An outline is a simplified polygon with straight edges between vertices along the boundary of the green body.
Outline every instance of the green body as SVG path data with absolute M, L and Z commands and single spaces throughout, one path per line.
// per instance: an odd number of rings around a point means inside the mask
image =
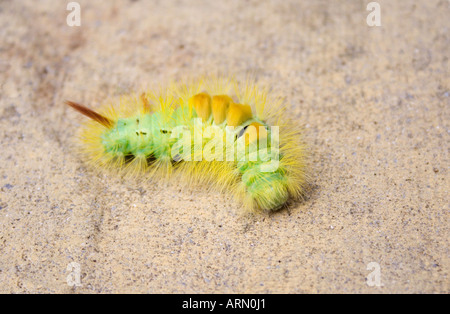
M 118 156 L 124 156 L 129 160 L 137 156 L 144 157 L 150 162 L 154 160 L 166 161 L 175 164 L 179 162 L 188 162 L 202 156 L 202 152 L 209 139 L 204 137 L 200 145 L 195 142 L 195 131 L 196 127 L 201 130 L 213 125 L 226 133 L 228 137 L 220 155 L 226 159 L 226 149 L 234 148 L 233 160 L 237 171 L 230 175 L 234 175 L 244 184 L 247 201 L 256 202 L 259 208 L 274 210 L 285 204 L 289 196 L 286 177 L 286 170 L 282 166 L 270 165 L 275 161 L 281 161 L 283 156 L 279 154 L 277 141 L 272 140 L 272 133 L 268 128 L 268 138 L 264 140 L 264 148 L 260 142 L 247 146 L 245 153 L 240 155 L 237 153 L 242 145 L 243 135 L 243 129 L 255 120 L 248 121 L 234 130 L 229 130 L 225 124 L 215 126 L 211 120 L 202 123 L 200 119 L 186 108 L 179 107 L 170 113 L 157 112 L 137 115 L 132 117 L 119 119 L 114 127 L 105 131 L 101 138 L 102 144 L 107 153 Z M 190 151 L 181 150 L 182 158 L 178 155 L 173 156 L 174 145 L 186 144 L 186 140 L 190 142 Z M 175 136 L 174 132 L 178 127 L 192 135 L 188 137 Z

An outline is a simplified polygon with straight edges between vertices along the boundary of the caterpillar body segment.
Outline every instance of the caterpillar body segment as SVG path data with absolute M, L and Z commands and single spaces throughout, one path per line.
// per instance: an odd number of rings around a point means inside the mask
M 84 127 L 81 134 L 83 150 L 92 164 L 113 169 L 125 169 L 127 174 L 149 176 L 157 174 L 164 177 L 173 177 L 180 178 L 189 184 L 196 183 L 235 195 L 244 205 L 245 209 L 271 211 L 279 209 L 291 199 L 296 199 L 303 194 L 306 181 L 305 168 L 305 149 L 302 143 L 296 126 L 284 118 L 280 111 L 270 114 L 263 108 L 280 105 L 279 100 L 269 99 L 266 92 L 247 82 L 244 86 L 225 80 L 218 79 L 210 85 L 200 82 L 172 87 L 162 93 L 156 94 L 150 92 L 142 94 L 138 97 L 124 97 L 118 106 L 101 108 L 100 114 L 73 102 L 66 103 L 91 119 Z

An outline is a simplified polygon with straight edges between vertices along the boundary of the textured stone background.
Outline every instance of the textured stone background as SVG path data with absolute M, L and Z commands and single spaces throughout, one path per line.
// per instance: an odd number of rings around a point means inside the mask
M 337 292 L 449 293 L 449 126 L 450 116 L 449 29 L 450 1 L 380 1 L 382 27 L 369 27 L 366 23 L 368 1 L 186 1 L 80 1 L 82 26 L 70 28 L 66 23 L 66 1 L 0 1 L 0 159 L 0 293 L 114 293 L 118 292 L 267 293 Z M 201 188 L 183 191 L 176 183 L 162 187 L 157 182 L 141 185 L 112 176 L 94 174 L 75 154 L 71 141 L 83 118 L 62 104 L 67 98 L 97 107 L 106 96 L 118 95 L 162 82 L 219 71 L 243 78 L 250 73 L 287 99 L 289 113 L 303 125 L 312 156 L 313 189 L 307 200 L 277 214 L 244 216 L 231 196 L 204 192 Z M 370 287 L 365 283 L 370 261 L 380 263 L 382 287 Z M 80 263 L 82 287 L 71 287 L 66 283 L 68 263 Z

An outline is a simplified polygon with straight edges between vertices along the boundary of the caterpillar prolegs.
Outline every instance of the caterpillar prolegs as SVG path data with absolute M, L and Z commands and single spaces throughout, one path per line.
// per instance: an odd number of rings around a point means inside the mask
M 184 84 L 173 84 L 158 92 L 148 91 L 139 95 L 123 96 L 116 105 L 105 105 L 96 112 L 82 105 L 69 101 L 65 103 L 92 119 L 84 125 L 81 132 L 82 148 L 88 159 L 94 165 L 123 171 L 130 175 L 154 176 L 176 178 L 190 184 L 196 183 L 231 194 L 241 201 L 246 209 L 272 211 L 281 208 L 291 200 L 298 198 L 304 193 L 306 180 L 305 167 L 305 149 L 297 125 L 284 117 L 281 99 L 270 97 L 266 89 L 262 89 L 252 82 L 239 83 L 233 80 L 217 78 Z

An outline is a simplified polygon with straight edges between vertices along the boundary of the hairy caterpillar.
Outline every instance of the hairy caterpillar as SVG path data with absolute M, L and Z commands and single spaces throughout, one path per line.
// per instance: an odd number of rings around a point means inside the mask
M 122 169 L 126 174 L 136 176 L 177 178 L 191 185 L 195 183 L 233 194 L 243 203 L 246 209 L 272 211 L 283 207 L 289 200 L 297 198 L 303 194 L 306 182 L 305 165 L 305 148 L 300 139 L 299 128 L 283 116 L 282 100 L 269 97 L 268 92 L 249 80 L 242 84 L 231 79 L 219 78 L 210 78 L 184 84 L 172 84 L 158 92 L 147 91 L 139 95 L 123 96 L 116 105 L 105 105 L 96 112 L 82 105 L 69 101 L 65 103 L 91 119 L 82 128 L 81 135 L 83 151 L 92 165 L 113 169 Z

